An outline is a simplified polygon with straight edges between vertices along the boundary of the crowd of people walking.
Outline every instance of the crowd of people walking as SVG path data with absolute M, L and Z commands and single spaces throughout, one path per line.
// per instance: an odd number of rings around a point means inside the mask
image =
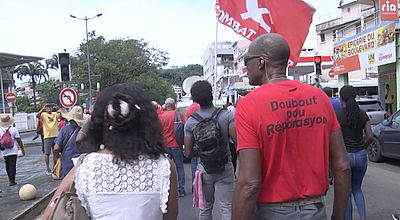
M 199 220 L 213 219 L 214 202 L 216 197 L 222 219 L 257 220 L 315 219 L 352 219 L 352 201 L 354 197 L 359 219 L 366 219 L 365 199 L 361 187 L 367 168 L 367 153 L 365 149 L 372 142 L 372 133 L 368 115 L 355 103 L 356 93 L 353 87 L 345 86 L 340 91 L 340 100 L 332 98 L 332 90 L 328 88 L 321 89 L 286 78 L 286 70 L 290 52 L 287 42 L 279 34 L 267 34 L 256 38 L 250 45 L 244 57 L 250 85 L 260 86 L 245 96 L 235 105 L 228 103 L 223 109 L 213 105 L 212 87 L 208 81 L 201 80 L 194 83 L 189 91 L 194 104 L 189 106 L 184 114 L 178 110 L 175 98 L 166 98 L 163 110 L 139 88 L 127 83 L 110 86 L 101 92 L 90 116 L 85 114 L 81 107 L 73 107 L 69 112 L 52 104 L 45 105 L 37 115 L 43 126 L 41 130 L 43 134 L 46 174 L 51 174 L 49 156 L 53 151 L 53 168 L 61 157 L 61 183 L 47 207 L 42 219 L 57 219 L 63 208 L 60 204 L 67 191 L 76 196 L 77 206 L 83 208 L 79 219 L 178 219 L 178 199 L 189 194 L 185 189 L 184 157 L 191 160 L 193 206 L 199 207 Z M 11 126 L 13 119 L 2 114 L 0 124 L 0 135 L 9 130 L 14 141 L 14 147 L 2 151 L 11 185 L 15 184 L 15 169 L 17 145 L 25 152 L 17 129 Z M 323 199 L 329 188 L 329 178 L 333 179 L 334 197 L 332 215 L 328 218 Z M 61 118 L 69 122 L 60 129 L 57 123 Z

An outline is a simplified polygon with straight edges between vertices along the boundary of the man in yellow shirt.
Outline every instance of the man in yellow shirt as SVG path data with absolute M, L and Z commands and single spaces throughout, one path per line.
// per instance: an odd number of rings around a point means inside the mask
M 386 84 L 385 102 L 385 110 L 391 115 L 393 114 L 393 110 L 392 107 L 394 96 L 391 90 L 390 89 L 389 84 Z
M 37 114 L 37 118 L 42 121 L 43 125 L 44 139 L 44 149 L 46 168 L 46 174 L 50 176 L 52 172 L 49 166 L 49 156 L 50 152 L 53 152 L 53 168 L 56 163 L 58 156 L 54 150 L 55 139 L 58 135 L 58 120 L 61 114 L 57 112 L 53 112 L 53 108 L 57 109 L 58 108 L 57 104 L 51 104 L 47 103 Z M 42 112 L 45 111 L 45 113 Z

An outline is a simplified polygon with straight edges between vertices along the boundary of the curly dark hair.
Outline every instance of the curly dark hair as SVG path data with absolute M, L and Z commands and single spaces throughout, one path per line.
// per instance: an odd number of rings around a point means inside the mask
M 346 119 L 346 123 L 349 127 L 354 128 L 356 127 L 358 119 L 360 121 L 359 114 L 360 109 L 355 99 L 356 97 L 356 89 L 352 86 L 343 86 L 340 91 L 340 99 L 344 102 L 346 103 L 345 111 Z
M 88 131 L 88 141 L 92 149 L 98 149 L 99 144 L 103 144 L 106 148 L 112 151 L 115 156 L 115 163 L 122 161 L 127 162 L 131 160 L 137 160 L 139 155 L 147 155 L 153 159 L 158 159 L 165 151 L 161 125 L 158 115 L 153 106 L 150 100 L 141 89 L 131 84 L 125 83 L 114 85 L 103 90 L 100 95 L 94 107 L 91 117 L 92 122 Z

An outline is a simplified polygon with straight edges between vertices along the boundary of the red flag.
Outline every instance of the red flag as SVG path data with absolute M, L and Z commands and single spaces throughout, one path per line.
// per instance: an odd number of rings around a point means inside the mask
M 288 67 L 293 68 L 295 67 L 303 45 L 309 30 L 309 27 L 312 21 L 312 17 L 315 10 L 313 7 L 300 0 L 216 0 L 216 7 L 217 19 L 223 24 L 232 28 L 237 33 L 252 41 L 254 39 L 260 35 L 268 33 L 277 33 L 281 35 L 287 40 L 291 52 Z

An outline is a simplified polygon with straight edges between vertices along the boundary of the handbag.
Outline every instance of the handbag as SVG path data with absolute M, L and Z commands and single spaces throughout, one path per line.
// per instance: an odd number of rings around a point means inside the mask
M 62 161 L 62 155 L 58 157 L 55 165 L 53 169 L 52 176 L 53 179 L 58 180 L 56 179 L 61 179 L 61 175 Z M 69 138 L 64 146 L 64 147 L 67 146 L 70 141 L 78 129 L 77 127 L 73 132 L 69 137 Z
M 69 192 L 62 192 L 55 205 L 52 214 L 50 218 L 50 220 L 90 220 L 90 218 L 87 214 L 85 209 L 83 208 L 79 199 L 76 193 L 75 182 L 73 181 L 71 188 Z M 83 160 L 83 158 L 87 155 L 85 154 L 81 154 L 78 159 L 77 164 L 76 162 L 76 167 L 79 167 Z
M 176 112 L 175 110 L 174 121 L 174 125 L 173 130 L 174 136 L 176 140 L 179 145 L 183 145 L 184 143 L 184 123 L 181 116 L 180 112 L 177 110 Z

